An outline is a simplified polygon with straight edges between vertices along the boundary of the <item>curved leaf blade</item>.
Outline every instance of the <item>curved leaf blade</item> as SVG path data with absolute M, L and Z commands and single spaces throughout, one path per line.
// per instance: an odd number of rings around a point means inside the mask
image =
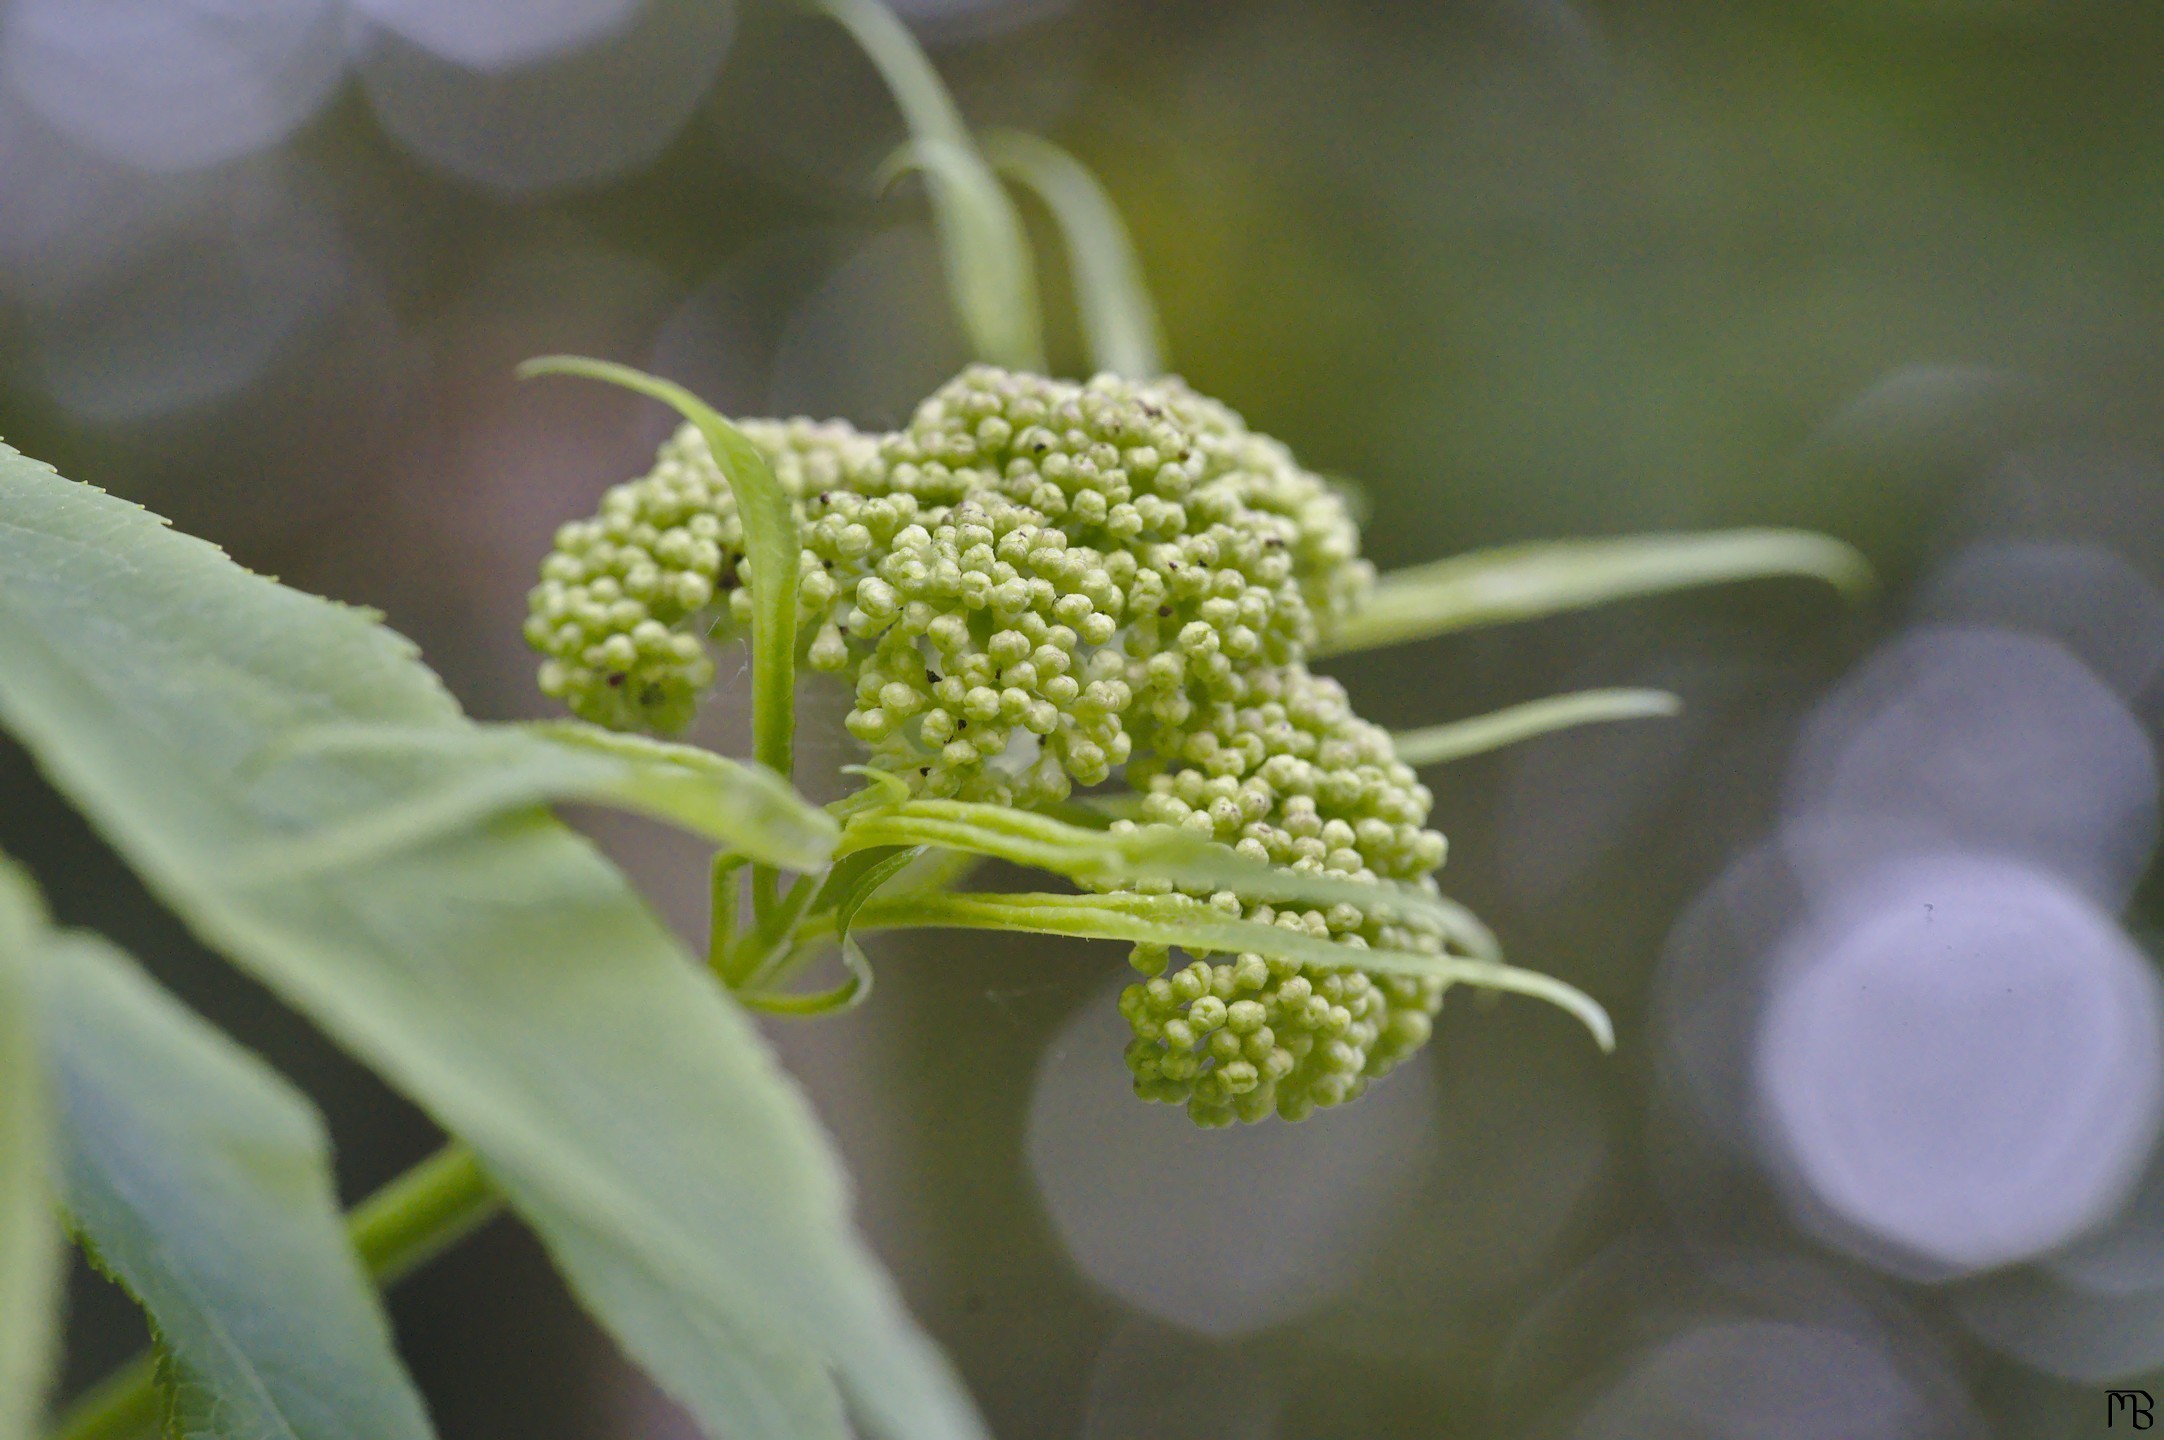
M 955 800 L 919 799 L 858 813 L 845 825 L 838 854 L 891 845 L 939 846 L 1047 870 L 1083 884 L 1113 886 L 1155 882 L 1188 890 L 1231 891 L 1246 899 L 1328 906 L 1339 904 L 1430 923 L 1473 954 L 1499 954 L 1493 936 L 1460 905 L 1406 885 L 1369 883 L 1334 874 L 1297 871 L 1250 859 L 1221 844 L 1168 825 L 1150 824 L 1100 831 L 1031 812 Z
M 800 557 L 799 531 L 792 502 L 755 446 L 734 425 L 684 387 L 624 365 L 579 356 L 555 355 L 529 359 L 516 369 L 521 379 L 547 375 L 575 376 L 615 384 L 671 406 L 698 429 L 728 484 L 744 528 L 746 555 L 752 565 L 753 758 L 786 781 L 792 774 L 797 601 Z
M 948 285 L 978 358 L 1019 370 L 1042 370 L 1045 366 L 1041 337 L 1037 333 L 1038 294 L 1022 219 L 996 177 L 971 145 L 931 136 L 917 136 L 898 148 L 881 167 L 875 182 L 883 191 L 902 175 L 915 170 L 926 177 Z M 1026 327 L 1012 317 L 1024 314 L 1030 317 Z
M 983 153 L 996 172 L 1028 189 L 1044 203 L 1065 240 L 1085 337 L 1095 368 L 1133 379 L 1147 379 L 1163 374 L 1162 329 L 1130 233 L 1107 192 L 1087 168 L 1062 148 L 1038 136 L 1000 129 L 980 136 Z
M 99 1264 L 143 1305 L 164 1348 L 173 1422 L 178 1433 L 246 1440 L 425 1440 L 431 1433 L 420 1399 L 396 1358 L 381 1305 L 349 1241 L 330 1175 L 328 1142 L 313 1107 L 281 1078 L 171 998 L 121 952 L 92 936 L 55 936 L 44 971 L 44 1000 L 54 1088 L 65 1127 L 63 1171 L 67 1206 Z
M 1760 578 L 1793 577 L 1820 579 L 1853 599 L 1868 593 L 1873 583 L 1869 564 L 1853 546 L 1818 533 L 1781 529 L 1742 529 L 1694 534 L 1656 534 L 1609 539 L 1556 541 L 1478 551 L 1384 575 L 1368 603 L 1339 622 L 1310 652 L 1317 657 L 1372 649 L 1477 627 L 1526 620 L 1628 598 Z
M 1302 932 L 1231 916 L 1186 896 L 1015 894 L 969 894 L 922 895 L 885 904 L 875 901 L 858 916 L 860 929 L 925 928 L 985 929 L 1178 946 L 1194 953 L 1252 952 L 1321 967 L 1419 975 L 1542 999 L 1566 1011 L 1583 1023 L 1604 1051 L 1614 1050 L 1613 1026 L 1602 1006 L 1564 981 L 1487 958 L 1433 956 L 1374 948 L 1354 948 Z
M 949 290 L 977 358 L 1013 369 L 1043 371 L 1044 357 L 1034 266 L 1017 212 L 975 146 L 949 92 L 907 26 L 878 0 L 800 0 L 801 8 L 842 25 L 876 67 L 901 111 L 928 180 Z M 906 145 L 896 160 L 912 152 Z
M 459 777 L 449 786 L 352 819 L 303 840 L 281 843 L 246 871 L 256 883 L 359 864 L 402 849 L 412 849 L 507 812 L 537 804 L 578 801 L 614 806 L 677 826 L 764 863 L 805 871 L 826 863 L 839 833 L 833 819 L 762 765 L 739 763 L 704 749 L 568 722 L 455 727 L 332 726 L 302 733 L 292 746 L 290 759 L 336 752 L 357 759 L 374 754 L 394 763 L 402 752 L 428 751 Z
M 805 1101 L 781 1073 L 756 1030 L 591 847 L 539 811 L 516 812 L 351 870 L 252 888 L 236 882 L 231 862 L 274 842 L 456 782 L 453 769 L 418 754 L 393 767 L 328 755 L 280 766 L 277 786 L 261 784 L 261 764 L 324 724 L 466 725 L 408 643 L 360 613 L 247 574 L 206 543 L 169 532 L 156 518 L 0 447 L 0 717 L 153 889 L 193 927 L 471 1144 L 588 1306 L 709 1431 L 738 1440 L 843 1436 L 837 1376 L 867 1432 L 897 1440 L 976 1440 L 984 1431 L 946 1361 L 911 1320 L 849 1221 L 845 1182 Z
M 838 1013 L 855 1008 L 869 998 L 875 979 L 871 964 L 851 930 L 858 913 L 875 893 L 925 854 L 925 847 L 885 847 L 857 852 L 838 864 L 810 905 L 813 913 L 831 913 L 834 938 L 849 978 L 832 990 L 813 994 L 763 992 L 743 995 L 746 1004 L 771 1012 L 808 1016 Z M 784 966 L 789 956 L 779 957 Z
M 1524 703 L 1479 716 L 1395 734 L 1392 738 L 1397 757 L 1409 766 L 1422 767 L 1468 758 L 1554 732 L 1583 725 L 1646 718 L 1673 717 L 1681 712 L 1683 702 L 1673 693 L 1651 689 L 1613 688 L 1585 690 Z
M 27 880 L 8 862 L 0 858 L 0 1440 L 32 1440 L 37 1435 L 58 1342 L 62 1237 L 52 1185 L 52 1129 L 40 1039 L 35 977 L 42 966 L 43 911 Z

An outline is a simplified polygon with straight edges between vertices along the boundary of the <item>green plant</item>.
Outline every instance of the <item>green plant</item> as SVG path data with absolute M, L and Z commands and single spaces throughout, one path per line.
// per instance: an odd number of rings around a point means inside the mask
M 157 1352 L 82 1400 L 59 1426 L 69 1440 L 137 1433 L 166 1413 L 183 1434 L 421 1437 L 428 1421 L 391 1352 L 376 1290 L 507 1205 L 539 1234 L 579 1298 L 714 1435 L 765 1437 L 954 1437 L 981 1433 L 966 1395 L 852 1230 L 839 1168 L 744 1012 L 814 1015 L 864 1000 L 872 979 L 861 936 L 906 928 L 1005 929 L 1126 941 L 1144 978 L 1125 994 L 1137 1090 L 1213 1124 L 1345 1102 L 1423 1041 L 1446 988 L 1467 983 L 1549 998 L 1610 1040 L 1601 1008 L 1559 981 L 1504 965 L 1493 936 L 1434 887 L 1443 847 L 1412 769 L 1567 724 L 1669 711 L 1668 696 L 1595 691 L 1398 739 L 1364 723 L 1311 659 L 1673 587 L 1783 573 L 1864 584 L 1855 553 L 1821 537 L 1773 531 L 1530 546 L 1375 579 L 1339 495 L 1228 410 L 1156 375 L 1156 326 L 1116 216 L 1083 170 L 1044 142 L 1004 136 L 982 154 L 906 33 L 870 0 L 827 0 L 879 63 L 912 123 L 908 165 L 928 175 L 960 313 L 985 358 L 888 437 L 801 422 L 732 424 L 672 384 L 597 361 L 549 360 L 530 368 L 610 379 L 669 402 L 688 418 L 647 477 L 613 491 L 595 520 L 566 526 L 533 599 L 544 686 L 591 724 L 482 725 L 465 718 L 406 643 L 370 616 L 256 577 L 144 512 L 0 447 L 0 718 L 175 914 L 425 1108 L 456 1138 L 443 1153 L 341 1218 L 319 1120 L 288 1084 L 192 1015 L 105 941 L 52 928 L 20 873 L 0 870 L 0 1440 L 34 1433 L 50 1351 L 59 1221 L 151 1317 Z M 619 806 L 684 827 L 716 843 L 708 965 L 695 966 L 614 870 L 546 810 L 568 798 Z M 1000 172 L 1044 196 L 1070 246 L 1103 376 L 1085 385 L 1042 378 L 1030 258 Z M 853 680 L 861 788 L 822 808 L 790 786 L 797 665 Z M 679 729 L 714 674 L 705 641 L 716 625 L 748 633 L 752 762 L 611 728 Z M 964 893 L 955 888 L 983 857 L 1048 870 L 1079 893 Z M 831 948 L 849 973 L 821 993 L 785 984 Z

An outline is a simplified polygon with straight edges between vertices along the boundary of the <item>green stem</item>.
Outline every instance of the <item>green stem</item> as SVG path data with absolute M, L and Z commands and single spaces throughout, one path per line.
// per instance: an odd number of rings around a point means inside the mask
M 155 1383 L 155 1357 L 147 1352 L 130 1361 L 91 1389 L 67 1411 L 54 1432 L 54 1440 L 122 1440 L 151 1433 L 160 1423 L 165 1403 Z
M 732 959 L 730 988 L 740 991 L 755 986 L 775 955 L 789 946 L 808 909 L 821 890 L 826 876 L 822 873 L 800 875 L 786 892 L 773 902 L 767 916 L 740 943 L 741 953 Z
M 754 863 L 751 870 L 751 890 L 752 932 L 754 936 L 764 933 L 772 923 L 779 897 L 779 871 L 773 867 Z
M 392 1285 L 467 1237 L 501 1210 L 504 1199 L 472 1151 L 455 1140 L 363 1200 L 348 1216 L 352 1241 L 371 1277 L 382 1287 Z
M 710 884 L 711 913 L 708 953 L 708 965 L 713 974 L 725 984 L 730 984 L 729 958 L 736 942 L 738 926 L 738 872 L 746 862 L 744 856 L 724 851 L 713 857 Z
M 369 1275 L 380 1286 L 390 1285 L 442 1253 L 498 1213 L 503 1199 L 471 1150 L 456 1140 L 363 1200 L 348 1216 L 350 1237 Z M 158 1427 L 165 1407 L 155 1381 L 155 1358 L 147 1353 L 132 1360 L 92 1388 L 65 1413 L 52 1431 L 51 1440 L 134 1440 Z

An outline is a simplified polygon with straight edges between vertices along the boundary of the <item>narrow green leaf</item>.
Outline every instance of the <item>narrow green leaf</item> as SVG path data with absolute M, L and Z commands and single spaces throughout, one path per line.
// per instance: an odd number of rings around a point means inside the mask
M 804 913 L 808 915 L 821 915 L 833 912 L 845 903 L 870 874 L 899 852 L 902 847 L 877 847 L 857 850 L 837 861 L 828 873 Z M 912 859 L 925 853 L 921 846 L 910 853 Z
M 1038 301 L 1033 264 L 1020 215 L 981 156 L 971 146 L 922 135 L 903 144 L 883 163 L 875 182 L 883 191 L 909 171 L 922 172 L 928 183 L 947 281 L 977 357 L 1012 369 L 1042 370 L 1045 363 L 1037 327 Z M 1011 317 L 1026 313 L 1031 318 L 1025 335 Z
M 922 856 L 925 847 L 897 847 L 857 852 L 838 864 L 812 905 L 812 912 L 833 914 L 833 936 L 850 977 L 833 990 L 809 995 L 760 991 L 742 996 L 746 1003 L 767 1011 L 805 1016 L 835 1013 L 856 1007 L 869 997 L 874 981 L 872 966 L 850 930 L 859 911 L 873 895 Z
M 838 854 L 887 845 L 931 845 L 969 852 L 1043 869 L 1087 885 L 1129 885 L 1156 882 L 1188 890 L 1231 891 L 1246 899 L 1328 906 L 1341 903 L 1401 918 L 1427 921 L 1475 955 L 1498 954 L 1493 935 L 1461 906 L 1406 885 L 1369 883 L 1334 874 L 1298 871 L 1248 859 L 1227 847 L 1168 825 L 1144 825 L 1125 830 L 1093 830 L 1027 811 L 960 801 L 921 799 L 854 815 L 844 828 Z
M 1479 551 L 1384 575 L 1370 601 L 1324 635 L 1312 653 L 1318 656 L 1355 652 L 1481 626 L 1519 621 L 1631 597 L 1751 579 L 1787 576 L 1821 579 L 1854 598 L 1868 592 L 1873 582 L 1868 563 L 1854 547 L 1823 535 L 1795 530 L 1745 529 L 1717 532 L 1549 542 Z
M 1095 368 L 1138 380 L 1163 373 L 1161 328 L 1132 239 L 1111 198 L 1087 168 L 1060 147 L 1034 135 L 998 129 L 980 136 L 984 154 L 996 171 L 1034 192 L 1047 208 L 1065 239 L 1086 342 Z
M 0 1440 L 31 1440 L 38 1432 L 57 1348 L 60 1298 L 61 1229 L 52 1188 L 52 1130 L 39 1036 L 40 1018 L 34 980 L 48 962 L 42 951 L 43 912 L 28 880 L 0 857 Z
M 1613 1050 L 1613 1028 L 1602 1006 L 1580 991 L 1552 977 L 1481 958 L 1433 956 L 1374 948 L 1356 948 L 1283 927 L 1241 919 L 1183 895 L 1147 896 L 1130 893 L 1085 896 L 1029 893 L 1021 894 L 946 894 L 917 896 L 866 905 L 857 922 L 862 929 L 935 928 L 985 929 L 1178 946 L 1195 953 L 1252 952 L 1321 967 L 1419 975 L 1540 998 L 1567 1011 L 1585 1024 L 1603 1050 Z
M 914 151 L 905 146 L 903 164 L 922 167 L 928 178 L 949 289 L 977 358 L 1014 369 L 1042 371 L 1044 361 L 1035 273 L 1019 216 L 977 149 L 945 85 L 907 27 L 880 0 L 798 0 L 804 9 L 843 25 L 878 70 L 906 121 Z
M 257 1440 L 416 1440 L 431 1434 L 421 1402 L 395 1356 L 380 1303 L 349 1240 L 330 1177 L 328 1144 L 313 1107 L 277 1075 L 173 1000 L 123 954 L 94 936 L 55 936 L 44 971 L 44 998 L 54 1089 L 64 1123 L 64 1184 L 68 1208 L 99 1264 L 143 1304 L 165 1351 L 174 1425 L 180 1435 Z
M 516 1211 L 539 1232 L 580 1297 L 711 1433 L 734 1440 L 800 1440 L 846 1434 L 836 1376 L 867 1434 L 902 1440 L 955 1440 L 984 1433 L 949 1367 L 910 1319 L 849 1221 L 845 1182 L 807 1104 L 777 1068 L 757 1031 L 591 847 L 540 811 L 509 813 L 414 851 L 270 886 L 241 884 L 234 863 L 273 844 L 458 783 L 457 768 L 419 751 L 399 761 L 324 754 L 264 767 L 323 725 L 459 726 L 467 723 L 406 642 L 362 614 L 246 574 L 208 544 L 166 530 L 156 518 L 0 448 L 0 719 L 176 913 L 474 1147 Z
M 786 781 L 792 774 L 797 601 L 801 544 L 792 502 L 755 446 L 730 422 L 682 386 L 623 365 L 583 357 L 560 355 L 531 359 L 518 366 L 519 376 L 570 375 L 613 383 L 669 405 L 696 426 L 728 483 L 744 528 L 746 556 L 751 565 L 753 758 Z
M 934 847 L 923 851 L 915 862 L 883 887 L 884 893 L 891 896 L 950 889 L 983 865 L 986 856 Z
M 825 863 L 839 832 L 834 820 L 763 766 L 742 764 L 705 750 L 568 721 L 536 724 L 403 727 L 380 725 L 325 727 L 298 735 L 288 760 L 338 752 L 359 761 L 374 753 L 394 765 L 407 751 L 428 750 L 458 777 L 448 788 L 403 799 L 393 807 L 357 816 L 307 839 L 281 842 L 247 870 L 255 884 L 359 864 L 401 849 L 415 848 L 510 811 L 545 802 L 582 801 L 619 807 L 679 826 L 764 863 L 807 871 Z
M 1647 689 L 1614 688 L 1580 691 L 1516 705 L 1483 715 L 1393 735 L 1393 744 L 1399 760 L 1416 767 L 1439 764 L 1481 754 L 1548 733 L 1587 724 L 1677 715 L 1683 706 L 1680 698 L 1669 692 Z

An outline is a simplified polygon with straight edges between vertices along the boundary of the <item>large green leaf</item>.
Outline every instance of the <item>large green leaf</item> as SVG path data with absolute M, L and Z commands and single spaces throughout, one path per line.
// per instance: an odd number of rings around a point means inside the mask
M 50 1128 L 43 1063 L 40 1053 L 33 977 L 41 963 L 42 912 L 27 882 L 6 860 L 0 858 L 0 1440 L 28 1440 L 37 1433 L 55 1348 L 59 1291 L 61 1233 L 50 1185 Z
M 143 1304 L 162 1343 L 175 1426 L 181 1435 L 253 1440 L 418 1440 L 431 1433 L 419 1398 L 399 1365 L 380 1304 L 349 1241 L 331 1181 L 327 1140 L 313 1107 L 281 1078 L 168 996 L 126 956 L 93 936 L 55 936 L 42 970 L 43 1010 L 56 1106 L 62 1121 L 63 1191 L 75 1224 L 101 1266 Z
M 1632 597 L 1750 579 L 1787 576 L 1820 579 L 1853 596 L 1869 591 L 1873 574 L 1862 555 L 1846 543 L 1811 532 L 1777 529 L 1743 529 L 1692 534 L 1656 534 L 1607 539 L 1553 541 L 1478 551 L 1386 574 L 1367 603 L 1327 631 L 1312 651 L 1317 656 L 1355 652 L 1481 626 L 1519 621 Z
M 831 854 L 838 832 L 835 821 L 764 766 L 740 763 L 703 749 L 571 722 L 530 724 L 406 727 L 379 725 L 325 727 L 302 735 L 287 760 L 331 752 L 392 757 L 406 748 L 437 752 L 461 777 L 453 787 L 381 809 L 301 843 L 282 841 L 254 872 L 263 878 L 347 866 L 472 826 L 504 812 L 544 802 L 583 801 L 613 806 L 667 821 L 762 862 L 798 869 L 816 868 Z
M 425 750 L 388 755 L 314 754 L 265 768 L 263 757 L 294 754 L 296 737 L 323 725 L 459 726 L 468 723 L 405 641 L 366 616 L 245 573 L 208 544 L 167 531 L 155 517 L 0 448 L 0 717 L 178 914 L 469 1142 L 590 1307 L 712 1433 L 738 1440 L 842 1435 L 835 1375 L 870 1432 L 913 1440 L 981 1434 L 968 1399 L 849 1224 L 845 1182 L 801 1096 L 779 1071 L 755 1029 L 593 849 L 540 811 L 512 812 L 348 869 L 245 885 L 234 860 L 459 782 L 460 768 Z

